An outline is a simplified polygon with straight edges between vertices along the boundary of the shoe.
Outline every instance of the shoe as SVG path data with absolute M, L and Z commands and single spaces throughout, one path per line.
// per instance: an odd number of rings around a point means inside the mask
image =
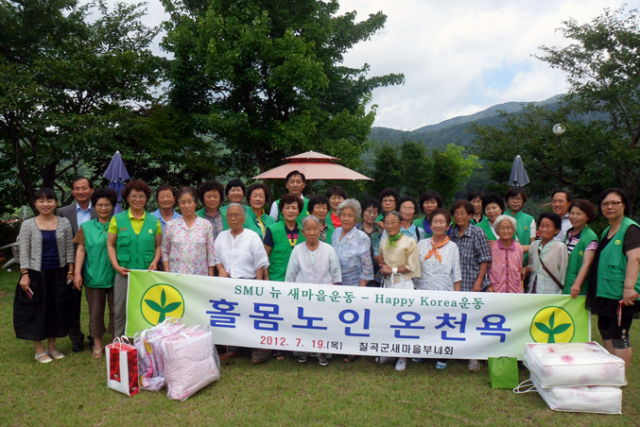
M 299 363 L 303 363 L 307 362 L 308 358 L 308 355 L 307 354 L 299 356 L 298 361 Z
M 235 357 L 239 356 L 240 352 L 238 351 L 234 352 L 225 353 L 220 355 L 219 354 L 219 359 L 222 361 Z
M 327 366 L 328 364 L 329 363 L 327 358 L 323 357 L 318 357 L 318 361 L 320 366 Z
M 347 363 L 352 363 L 359 359 L 361 357 L 357 355 L 349 355 L 348 357 L 344 358 L 344 362 Z
M 468 361 L 468 367 L 469 371 L 476 372 L 480 370 L 482 366 L 480 361 L 478 360 L 473 359 Z
M 72 351 L 76 353 L 83 351 L 84 347 L 84 346 L 83 342 L 76 342 L 78 343 L 74 343 L 72 347 Z
M 406 359 L 404 358 L 399 358 L 395 366 L 395 370 L 400 371 L 405 371 L 406 367 Z
M 52 359 L 56 359 L 57 360 L 65 358 L 65 355 L 59 351 L 57 350 L 52 351 L 54 352 L 47 352 L 47 353 Z
M 442 370 L 446 368 L 447 366 L 447 362 L 442 362 L 438 361 L 435 366 L 436 368 L 437 369 Z
M 373 360 L 377 363 L 383 364 L 389 362 L 391 358 L 387 357 L 377 357 Z
M 276 351 L 272 351 L 272 358 L 279 361 L 285 360 L 285 358 L 284 354 L 279 351 L 275 350 Z
M 102 355 L 104 348 L 99 349 L 95 349 L 95 347 L 92 351 L 92 357 L 98 359 L 102 357 Z
M 45 353 L 36 354 L 35 356 L 35 360 L 36 360 L 40 363 L 50 363 L 52 360 L 50 356 L 45 352 Z
M 412 358 L 411 361 L 415 363 L 422 363 L 427 359 L 421 358 Z

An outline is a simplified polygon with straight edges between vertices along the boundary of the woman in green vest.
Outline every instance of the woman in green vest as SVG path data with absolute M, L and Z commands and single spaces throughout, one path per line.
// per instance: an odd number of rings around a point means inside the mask
M 595 217 L 595 208 L 591 202 L 583 199 L 575 199 L 572 203 L 569 213 L 569 218 L 573 227 L 568 229 L 564 241 L 567 246 L 569 254 L 568 265 L 563 294 L 570 294 L 574 298 L 578 295 L 586 295 L 587 288 L 586 284 L 588 275 L 598 244 L 598 237 L 590 228 L 587 224 L 593 221 Z
M 484 197 L 482 202 L 484 214 L 487 217 L 476 226 L 480 227 L 484 231 L 491 247 L 497 243 L 498 235 L 494 227 L 495 220 L 501 215 L 503 214 L 505 207 L 504 201 L 501 196 L 495 193 L 490 193 Z
M 598 314 L 598 328 L 602 337 L 604 347 L 611 353 L 625 361 L 627 370 L 631 363 L 632 352 L 629 335 L 632 320 L 640 311 L 640 303 L 636 301 L 640 290 L 640 226 L 629 218 L 632 209 L 628 197 L 624 190 L 617 188 L 611 188 L 602 192 L 597 199 L 600 211 L 610 224 L 604 231 L 595 254 L 589 277 L 586 306 L 593 314 Z M 618 314 L 618 309 L 622 303 L 624 304 Z
M 504 214 L 516 218 L 516 232 L 517 240 L 520 244 L 524 254 L 523 267 L 527 266 L 529 257 L 528 255 L 530 243 L 536 238 L 536 225 L 534 217 L 525 213 L 521 210 L 524 204 L 527 200 L 527 195 L 525 190 L 521 187 L 511 187 L 506 194 L 506 200 L 508 208 Z
M 291 252 L 296 245 L 305 241 L 305 239 L 298 227 L 297 218 L 303 208 L 304 204 L 302 200 L 299 196 L 292 194 L 287 194 L 280 199 L 278 208 L 282 215 L 284 220 L 269 226 L 264 239 L 265 248 L 269 257 L 268 277 L 264 280 L 284 281 L 286 270 Z
M 277 222 L 265 211 L 265 206 L 267 206 L 270 196 L 270 192 L 268 186 L 262 183 L 254 183 L 247 188 L 246 197 L 250 207 L 246 209 L 246 220 L 243 227 L 252 230 L 256 232 L 263 241 L 264 239 L 267 227 Z
M 126 302 L 128 286 L 128 272 L 132 269 L 147 270 L 152 271 L 157 269 L 157 265 L 161 256 L 161 247 L 162 231 L 160 222 L 157 217 L 145 211 L 145 206 L 151 194 L 151 189 L 147 184 L 139 180 L 133 180 L 126 185 L 122 192 L 122 196 L 126 201 L 129 207 L 127 211 L 116 214 L 111 220 L 108 228 L 107 245 L 109 258 L 116 273 L 114 280 L 114 336 L 119 337 L 125 334 L 126 312 Z
M 107 252 L 107 232 L 114 208 L 117 202 L 117 193 L 111 189 L 106 187 L 95 190 L 91 198 L 91 202 L 97 213 L 97 218 L 82 224 L 74 239 L 77 246 L 74 280 L 74 285 L 79 292 L 84 284 L 89 313 L 90 333 L 94 340 L 93 358 L 101 358 L 104 347 L 102 339 L 105 332 L 113 335 L 114 278 L 115 273 Z M 108 302 L 109 308 L 109 331 L 105 326 L 105 307 Z
M 331 216 L 327 222 L 328 213 L 331 207 L 331 200 L 324 195 L 320 194 L 316 194 L 309 198 L 308 207 L 308 214 L 314 216 L 320 220 L 320 232 L 319 241 L 326 243 L 330 245 L 332 240 L 332 236 L 335 229 Z
M 474 209 L 474 213 L 473 217 L 470 222 L 473 225 L 477 225 L 485 219 L 485 217 L 483 213 L 482 200 L 486 195 L 484 191 L 478 190 L 480 191 L 475 191 L 469 192 L 467 196 L 467 200 L 473 205 Z

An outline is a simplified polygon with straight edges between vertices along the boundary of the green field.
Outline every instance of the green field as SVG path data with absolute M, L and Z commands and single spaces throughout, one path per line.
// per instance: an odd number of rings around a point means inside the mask
M 169 401 L 164 391 L 156 393 L 143 391 L 132 399 L 107 388 L 105 359 L 93 359 L 89 350 L 74 355 L 69 339 L 60 339 L 58 347 L 68 357 L 45 365 L 35 362 L 32 344 L 15 338 L 12 321 L 12 305 L 18 274 L 1 271 L 0 279 L 0 426 L 40 425 L 45 426 L 171 426 L 194 425 L 249 426 L 279 425 L 284 426 L 398 426 L 421 425 L 456 426 L 517 426 L 521 425 L 548 426 L 635 426 L 640 424 L 640 353 L 634 353 L 633 367 L 628 376 L 629 385 L 623 391 L 623 415 L 607 415 L 560 413 L 551 411 L 536 393 L 517 395 L 508 390 L 491 390 L 487 368 L 472 374 L 463 362 L 451 361 L 445 371 L 436 370 L 433 362 L 417 364 L 410 362 L 405 372 L 396 372 L 391 364 L 379 366 L 369 358 L 363 358 L 352 364 L 346 364 L 336 357 L 324 369 L 312 360 L 301 366 L 291 355 L 284 361 L 251 366 L 247 354 L 233 360 L 229 366 L 222 366 L 222 379 L 184 402 Z M 633 343 L 640 343 L 637 321 L 631 334 Z M 522 381 L 529 377 L 525 369 L 519 373 Z M 82 325 L 88 323 L 85 303 Z M 600 338 L 594 329 L 594 337 Z

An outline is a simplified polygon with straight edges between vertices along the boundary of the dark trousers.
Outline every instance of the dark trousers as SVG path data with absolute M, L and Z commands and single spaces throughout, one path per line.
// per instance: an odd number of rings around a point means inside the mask
M 81 330 L 80 323 L 81 308 L 82 298 L 82 291 L 79 291 L 72 286 L 71 295 L 71 305 L 70 326 L 68 335 L 70 339 L 73 344 L 79 343 L 83 343 L 84 335 Z

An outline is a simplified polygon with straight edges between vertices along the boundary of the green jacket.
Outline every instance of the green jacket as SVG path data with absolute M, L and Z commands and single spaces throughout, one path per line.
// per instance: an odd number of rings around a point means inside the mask
M 105 224 L 100 223 L 96 218 L 81 224 L 84 236 L 84 245 L 86 254 L 82 270 L 83 281 L 84 285 L 90 288 L 110 288 L 114 286 L 114 281 L 115 271 L 109 259 L 107 251 L 107 232 L 109 223 Z M 155 240 L 154 242 L 154 254 L 155 252 Z
M 222 219 L 223 226 L 223 230 L 228 230 L 229 228 L 226 218 L 226 209 L 224 212 L 223 209 L 219 209 Z M 196 211 L 196 215 L 202 218 L 206 217 L 205 216 L 205 208 L 199 209 L 201 210 Z
M 130 269 L 148 269 L 155 255 L 155 243 L 156 233 L 158 226 L 158 218 L 147 212 L 139 234 L 135 234 L 130 220 L 128 210 L 115 215 L 118 231 L 116 245 L 116 253 L 118 262 L 122 267 Z
M 269 226 L 273 240 L 274 245 L 272 248 L 269 261 L 269 280 L 276 281 L 284 281 L 286 270 L 293 247 L 291 245 L 289 238 L 285 229 L 285 221 L 280 221 Z M 300 231 L 295 245 L 297 245 L 305 241 L 305 239 Z
M 481 222 L 476 225 L 481 228 L 485 233 L 489 241 L 496 241 L 497 239 L 495 235 L 490 226 L 488 218 L 485 217 Z
M 516 235 L 520 244 L 525 246 L 531 244 L 530 237 L 530 226 L 534 219 L 531 215 L 526 214 L 521 211 L 514 215 L 507 209 L 504 214 L 513 217 L 516 221 Z M 528 265 L 529 254 L 525 252 L 523 259 L 523 267 Z
M 262 231 L 261 227 L 259 226 L 257 217 L 251 208 L 247 208 L 247 212 L 246 219 L 244 224 L 244 228 L 249 229 L 256 232 L 260 237 L 263 241 L 265 236 Z M 265 234 L 268 227 L 276 222 L 269 214 L 263 213 L 260 218 L 265 228 Z
M 303 208 L 298 217 L 297 218 L 298 224 L 302 218 L 308 215 L 308 198 L 307 198 L 303 196 Z M 279 208 L 279 205 L 280 199 L 279 199 L 275 201 L 276 206 L 278 206 L 278 221 L 276 222 L 280 222 L 284 220 L 283 219 L 282 213 Z
M 600 254 L 597 272 L 597 296 L 620 301 L 623 297 L 624 283 L 626 273 L 627 259 L 626 255 L 623 251 L 624 239 L 627 229 L 632 225 L 639 225 L 629 218 L 625 217 L 622 222 L 620 228 Z M 636 292 L 640 293 L 640 274 L 635 285 Z M 607 227 L 601 236 L 601 240 L 605 238 L 610 228 L 611 227 Z
M 597 235 L 587 226 L 585 226 L 580 235 L 580 239 L 569 256 L 564 288 L 563 290 L 563 294 L 570 294 L 572 285 L 575 281 L 583 262 L 584 253 L 588 245 L 593 241 L 598 241 Z M 588 276 L 582 284 L 580 295 L 586 295 L 587 290 Z M 569 228 L 565 237 L 565 244 L 569 243 L 568 242 L 569 233 L 573 228 Z

